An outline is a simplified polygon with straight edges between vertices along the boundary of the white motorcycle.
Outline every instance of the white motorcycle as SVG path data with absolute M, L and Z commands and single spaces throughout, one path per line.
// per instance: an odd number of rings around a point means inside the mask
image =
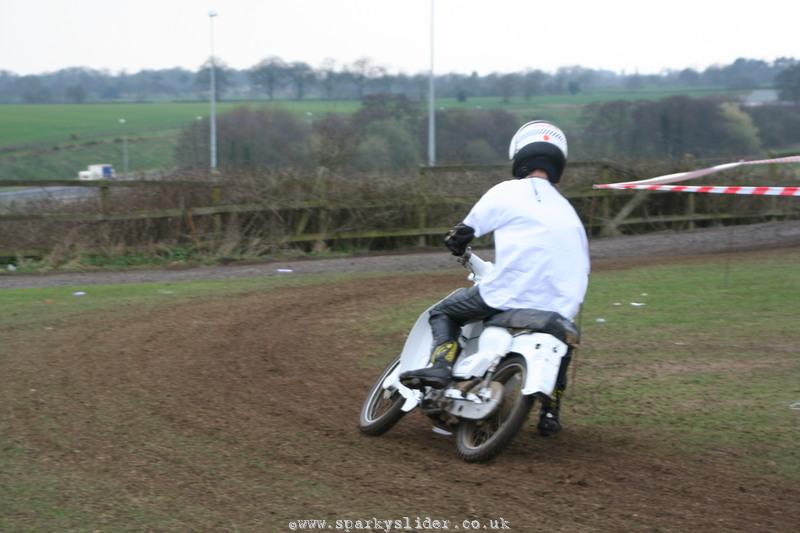
M 543 400 L 550 398 L 554 391 L 562 360 L 578 344 L 579 334 L 574 324 L 557 313 L 530 309 L 509 310 L 495 315 L 482 322 L 467 323 L 462 329 L 459 343 L 462 349 L 453 369 L 451 383 L 443 389 L 411 389 L 400 383 L 399 376 L 403 372 L 424 367 L 428 364 L 433 340 L 428 320 L 431 307 L 420 315 L 410 332 L 401 353 L 389 363 L 371 389 L 361 409 L 359 427 L 364 434 L 379 435 L 390 429 L 407 413 L 418 407 L 434 421 L 434 432 L 450 435 L 455 431 L 458 455 L 468 462 L 481 462 L 491 459 L 506 447 L 520 430 L 537 398 Z M 476 285 L 495 266 L 468 251 L 459 261 L 473 272 L 468 276 Z

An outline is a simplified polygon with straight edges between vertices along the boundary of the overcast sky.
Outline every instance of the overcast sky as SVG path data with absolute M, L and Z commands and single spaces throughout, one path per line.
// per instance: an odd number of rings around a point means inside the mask
M 341 64 L 366 56 L 394 71 L 413 73 L 429 69 L 430 0 L 0 0 L 0 68 L 23 74 L 51 71 L 70 66 L 132 71 L 179 66 L 195 70 L 209 54 L 209 8 L 219 11 L 215 22 L 216 55 L 235 68 L 245 68 L 270 55 L 317 66 L 327 57 Z M 436 72 L 508 72 L 536 68 L 551 71 L 561 66 L 575 65 L 629 72 L 651 73 L 688 67 L 703 69 L 712 64 L 727 64 L 740 57 L 770 60 L 783 56 L 800 57 L 800 40 L 797 36 L 800 7 L 798 0 L 775 0 L 714 2 L 701 0 L 550 0 L 436 0 Z

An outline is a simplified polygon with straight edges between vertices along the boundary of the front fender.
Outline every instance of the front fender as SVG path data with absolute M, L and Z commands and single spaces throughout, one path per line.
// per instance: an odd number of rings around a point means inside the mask
M 526 359 L 527 373 L 526 380 L 522 391 L 523 395 L 542 393 L 552 397 L 562 359 L 568 353 L 568 345 L 551 335 L 543 333 L 521 334 L 514 338 L 510 351 L 521 355 Z
M 402 410 L 406 412 L 413 410 L 421 401 L 422 395 L 420 391 L 409 389 L 400 383 L 399 376 L 403 372 L 428 366 L 433 339 L 429 323 L 430 311 L 437 304 L 433 304 L 418 317 L 407 337 L 400 358 L 400 364 L 383 380 L 382 388 L 386 390 L 396 390 L 404 397 L 405 401 Z
M 399 381 L 400 369 L 400 364 L 383 380 L 382 387 L 385 390 L 393 389 L 398 391 L 405 400 L 401 410 L 404 412 L 409 412 L 419 405 L 422 398 L 422 393 L 419 391 L 411 389 L 405 386 Z

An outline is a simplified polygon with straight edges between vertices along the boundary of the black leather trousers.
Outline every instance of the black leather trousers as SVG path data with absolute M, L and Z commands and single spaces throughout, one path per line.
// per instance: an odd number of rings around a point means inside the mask
M 477 286 L 460 289 L 435 306 L 431 311 L 429 320 L 432 330 L 435 347 L 446 342 L 457 340 L 462 326 L 468 322 L 483 320 L 501 311 L 487 305 L 481 296 Z

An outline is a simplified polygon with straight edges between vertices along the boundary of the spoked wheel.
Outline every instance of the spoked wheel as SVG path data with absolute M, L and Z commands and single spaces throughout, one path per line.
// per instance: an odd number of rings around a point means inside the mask
M 396 356 L 387 366 L 371 389 L 362 407 L 359 420 L 359 429 L 366 434 L 376 436 L 383 434 L 396 424 L 405 414 L 401 409 L 404 402 L 403 396 L 397 391 L 383 389 L 382 384 L 386 377 L 394 371 L 400 364 L 400 356 Z
M 458 455 L 468 462 L 481 462 L 490 460 L 508 445 L 524 424 L 528 414 L 534 404 L 534 395 L 524 396 L 521 393 L 527 373 L 526 363 L 523 357 L 516 355 L 503 360 L 497 368 L 493 380 L 503 384 L 503 395 L 500 404 L 494 413 L 484 420 L 464 420 L 459 425 L 456 438 Z

